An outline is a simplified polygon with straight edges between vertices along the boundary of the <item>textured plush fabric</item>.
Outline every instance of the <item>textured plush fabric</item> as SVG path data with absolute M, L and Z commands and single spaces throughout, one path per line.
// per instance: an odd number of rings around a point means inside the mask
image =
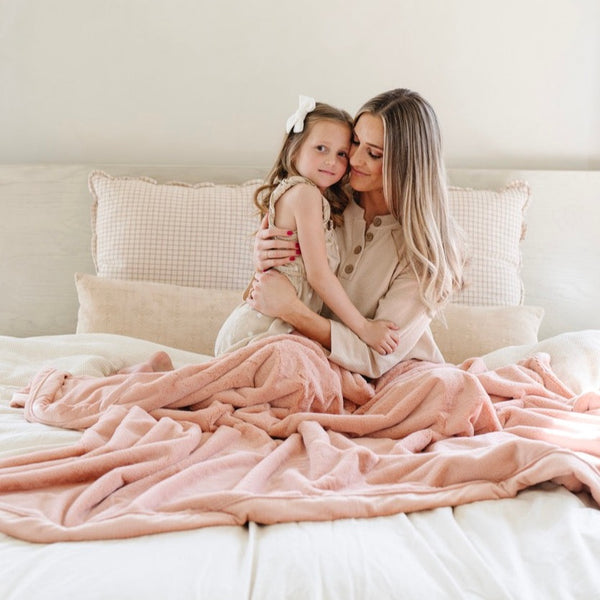
M 74 444 L 0 460 L 0 531 L 37 542 L 125 537 L 214 525 L 370 517 L 514 496 L 524 488 L 550 480 L 576 492 L 586 489 L 600 502 L 599 393 L 589 392 L 576 396 L 551 370 L 549 354 L 534 354 L 524 361 L 491 371 L 480 358 L 458 366 L 406 361 L 371 383 L 331 363 L 317 344 L 299 336 L 281 336 L 257 342 L 221 358 L 174 369 L 167 353 L 157 352 L 148 360 L 106 377 L 77 376 L 46 365 L 13 400 L 13 406 L 22 406 L 27 420 L 87 431 Z

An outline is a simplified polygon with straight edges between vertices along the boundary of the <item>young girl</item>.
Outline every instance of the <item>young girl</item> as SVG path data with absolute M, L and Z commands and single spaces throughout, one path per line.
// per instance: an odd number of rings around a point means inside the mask
M 388 321 L 371 321 L 362 316 L 348 298 L 335 274 L 339 259 L 333 227 L 342 223 L 342 214 L 349 200 L 345 188 L 353 120 L 346 112 L 301 95 L 299 108 L 288 120 L 286 126 L 287 135 L 275 164 L 268 176 L 265 184 L 257 190 L 254 200 L 262 215 L 268 215 L 268 224 L 287 229 L 288 240 L 296 240 L 303 253 L 288 264 L 277 267 L 293 284 L 300 299 L 314 311 L 318 312 L 324 303 L 367 344 L 382 355 L 393 352 L 398 342 L 395 323 Z M 220 329 L 215 345 L 215 356 L 241 347 L 261 337 L 292 332 L 292 326 L 278 318 L 267 317 L 244 302 L 233 311 Z

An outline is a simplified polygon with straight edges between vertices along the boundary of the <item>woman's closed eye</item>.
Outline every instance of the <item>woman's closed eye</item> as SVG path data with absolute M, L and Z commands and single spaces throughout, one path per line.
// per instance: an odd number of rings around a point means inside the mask
M 367 146 L 366 152 L 369 157 L 375 160 L 381 159 L 383 155 L 380 153 L 371 149 L 371 147 Z M 360 146 L 361 143 L 359 139 L 355 137 L 353 137 L 351 141 L 351 145 L 354 146 Z

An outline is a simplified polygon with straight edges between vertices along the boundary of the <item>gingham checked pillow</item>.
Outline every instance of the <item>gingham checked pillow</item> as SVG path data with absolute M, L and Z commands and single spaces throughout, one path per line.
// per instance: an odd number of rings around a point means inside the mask
M 93 197 L 92 214 L 92 254 L 98 276 L 118 279 L 143 280 L 187 286 L 232 289 L 245 288 L 252 276 L 252 250 L 253 234 L 260 224 L 251 197 L 261 181 L 253 180 L 240 185 L 161 183 L 147 177 L 113 177 L 101 171 L 93 171 L 89 177 L 89 188 Z
M 193 287 L 233 289 L 244 288 L 252 275 L 252 236 L 259 224 L 251 198 L 261 180 L 254 180 L 241 185 L 190 184 L 174 183 L 160 184 L 146 177 L 113 177 L 100 171 L 90 173 L 89 184 L 94 200 L 92 208 L 92 252 L 98 276 L 117 279 L 142 280 Z M 466 233 L 471 253 L 466 273 L 467 287 L 454 298 L 454 303 L 479 306 L 518 305 L 523 303 L 523 284 L 520 276 L 521 256 L 519 244 L 525 233 L 524 214 L 530 195 L 529 186 L 523 182 L 514 182 L 499 191 L 451 187 L 449 193 L 451 211 Z
M 520 241 L 524 238 L 526 229 L 524 218 L 530 195 L 530 189 L 527 183 L 520 181 L 514 181 L 499 191 L 449 187 L 449 199 L 451 212 L 460 226 L 465 231 L 470 252 L 470 259 L 465 271 L 466 287 L 452 298 L 454 303 L 470 305 L 489 306 L 493 305 L 512 306 L 523 304 L 524 295 L 523 283 L 520 275 L 521 263 Z

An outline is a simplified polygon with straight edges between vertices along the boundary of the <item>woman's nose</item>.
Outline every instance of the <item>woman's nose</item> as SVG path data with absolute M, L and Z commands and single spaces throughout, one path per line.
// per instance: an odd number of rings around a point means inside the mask
M 349 157 L 349 161 L 351 166 L 355 166 L 361 163 L 361 153 L 358 147 L 357 146 L 353 146 L 350 150 Z

